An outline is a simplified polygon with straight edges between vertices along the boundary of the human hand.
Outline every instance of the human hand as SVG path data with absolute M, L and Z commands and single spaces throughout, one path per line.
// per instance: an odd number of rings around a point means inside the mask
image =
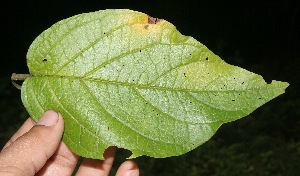
M 19 176 L 24 175 L 28 176 L 39 175 L 71 175 L 78 161 L 79 157 L 72 152 L 61 140 L 64 128 L 63 119 L 60 114 L 51 110 L 44 114 L 38 123 L 36 123 L 29 118 L 25 122 L 6 144 L 0 154 L 0 175 Z M 105 160 L 84 159 L 77 172 L 76 175 L 87 175 L 91 176 L 96 175 L 108 175 L 112 166 L 116 149 L 115 147 L 109 147 L 104 153 Z M 132 161 L 125 161 L 118 170 L 116 174 L 118 176 L 135 176 L 139 175 L 139 170 L 137 165 Z

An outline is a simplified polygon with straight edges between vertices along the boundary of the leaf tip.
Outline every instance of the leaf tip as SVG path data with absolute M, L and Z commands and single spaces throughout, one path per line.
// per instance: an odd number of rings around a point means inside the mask
M 271 85 L 273 85 L 273 86 L 282 90 L 283 90 L 283 94 L 285 90 L 290 84 L 288 82 L 284 82 L 280 81 L 272 80 Z

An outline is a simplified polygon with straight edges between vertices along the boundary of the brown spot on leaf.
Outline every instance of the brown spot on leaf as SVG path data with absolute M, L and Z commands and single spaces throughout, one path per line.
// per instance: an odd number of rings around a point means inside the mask
M 152 17 L 148 15 L 148 23 L 150 24 L 154 24 L 158 23 L 161 19 Z

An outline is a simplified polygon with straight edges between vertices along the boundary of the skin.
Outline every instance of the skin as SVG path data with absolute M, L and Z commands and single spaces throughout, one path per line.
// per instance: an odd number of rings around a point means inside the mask
M 53 175 L 53 176 L 60 175 L 71 175 L 78 161 L 79 157 L 70 150 L 61 140 L 64 128 L 63 118 L 60 114 L 51 110 L 46 112 L 38 123 L 36 123 L 29 118 L 25 122 L 6 144 L 0 154 L 0 175 L 11 176 L 21 176 L 25 175 L 29 176 L 38 175 L 48 176 Z M 84 159 L 76 174 L 78 176 L 84 175 L 95 176 L 93 175 L 102 176 L 109 175 L 115 155 L 116 147 L 109 147 L 104 153 L 105 160 Z M 138 176 L 139 172 L 138 165 L 134 162 L 129 160 L 121 164 L 115 176 Z

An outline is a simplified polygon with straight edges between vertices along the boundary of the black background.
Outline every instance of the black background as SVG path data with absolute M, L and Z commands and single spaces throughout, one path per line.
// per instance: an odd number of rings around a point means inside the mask
M 7 140 L 7 136 L 12 134 L 26 116 L 20 100 L 20 92 L 11 85 L 10 76 L 12 72 L 23 73 L 28 73 L 26 62 L 26 52 L 32 41 L 43 31 L 58 21 L 80 13 L 95 11 L 102 9 L 108 9 L 127 8 L 146 13 L 151 16 L 164 19 L 174 24 L 182 34 L 192 36 L 202 43 L 228 63 L 239 66 L 263 76 L 269 82 L 273 80 L 288 81 L 290 85 L 285 94 L 268 103 L 252 114 L 255 119 L 249 117 L 233 123 L 235 127 L 245 123 L 252 123 L 252 130 L 263 131 L 273 138 L 280 138 L 287 140 L 299 141 L 300 111 L 299 89 L 300 49 L 300 10 L 299 1 L 295 0 L 270 1 L 264 0 L 236 0 L 230 1 L 204 0 L 200 1 L 184 0 L 133 0 L 129 1 L 119 0 L 75 0 L 71 1 L 55 0 L 49 1 L 17 0 L 1 1 L 0 6 L 1 23 L 0 69 L 1 127 L 0 125 L 1 140 Z M 227 131 L 221 128 L 218 134 L 226 138 Z M 256 135 L 260 132 L 247 132 Z M 258 120 L 260 125 L 252 121 Z M 5 141 L 1 141 L 2 146 Z

